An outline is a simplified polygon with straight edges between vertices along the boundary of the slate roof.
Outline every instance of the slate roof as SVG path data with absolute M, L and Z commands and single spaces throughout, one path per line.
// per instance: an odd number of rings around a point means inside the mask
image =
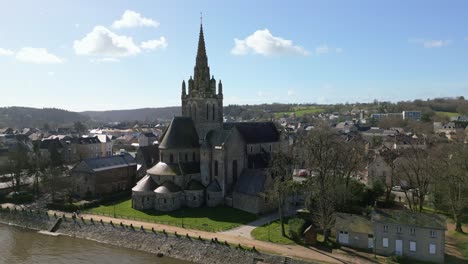
M 84 137 L 86 138 L 81 137 L 79 138 L 73 138 L 72 141 L 73 143 L 78 144 L 94 144 L 101 143 L 97 137 Z
M 224 123 L 223 126 L 224 129 L 228 129 L 237 128 L 240 133 L 247 144 L 275 142 L 279 141 L 279 137 L 280 135 L 276 127 L 273 122 L 235 122 L 231 123 Z
M 209 147 L 218 146 L 219 146 L 223 145 L 231 133 L 232 130 L 220 129 L 215 129 L 217 130 L 212 130 L 207 133 L 206 138 L 206 139 L 203 144 Z
M 163 175 L 170 176 L 183 175 L 200 173 L 200 164 L 196 162 L 183 163 L 179 164 L 170 164 L 162 162 L 158 162 L 157 164 L 148 170 L 147 171 L 148 174 L 153 175 Z
M 265 184 L 267 176 L 265 170 L 259 169 L 244 169 L 241 174 L 234 188 L 234 191 L 237 192 L 252 195 L 257 195 L 265 190 Z
M 413 212 L 409 210 L 398 210 L 378 209 L 373 212 L 372 216 L 372 220 L 377 222 L 395 224 L 406 225 L 423 228 L 428 228 L 439 229 L 446 230 L 446 219 L 444 216 L 437 214 L 432 214 L 420 212 Z
M 169 193 L 173 193 L 181 191 L 180 187 L 175 184 L 174 183 L 170 181 L 167 181 L 153 191 L 156 193 L 162 193 L 160 194 Z
M 220 192 L 222 191 L 220 186 L 217 180 L 212 181 L 209 185 L 208 185 L 206 190 L 209 192 Z
M 191 180 L 187 185 L 186 191 L 187 190 L 191 191 L 194 190 L 204 190 L 205 187 L 198 181 L 194 180 Z
M 159 160 L 159 152 L 158 145 L 152 145 L 148 146 L 140 146 L 137 151 L 137 157 L 139 161 L 143 161 L 145 164 L 147 168 L 154 166 Z
M 63 148 L 63 146 L 59 139 L 55 138 L 56 139 L 43 139 L 40 143 L 39 148 L 42 149 L 48 150 L 49 149 L 53 146 L 57 149 Z
M 361 215 L 342 213 L 336 213 L 335 216 L 335 228 L 339 230 L 348 231 L 359 233 L 369 234 L 373 234 L 373 231 L 372 224 L 371 220 Z
M 85 159 L 81 162 L 83 162 L 86 164 L 88 168 L 94 171 L 101 171 L 111 169 L 136 165 L 136 161 L 135 160 L 130 154 L 126 153 L 123 154 L 114 156 L 105 157 L 91 158 Z
M 152 179 L 149 175 L 146 175 L 137 183 L 135 187 L 132 188 L 132 191 L 137 192 L 153 192 L 158 186 Z
M 174 117 L 174 118 L 168 128 L 163 133 L 161 142 L 159 148 L 164 149 L 172 149 L 195 148 L 199 148 L 199 138 L 193 122 L 190 117 Z

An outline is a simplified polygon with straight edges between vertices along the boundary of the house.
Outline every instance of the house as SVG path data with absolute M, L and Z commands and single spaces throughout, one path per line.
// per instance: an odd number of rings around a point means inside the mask
M 421 111 L 404 111 L 402 112 L 403 120 L 409 120 L 420 121 L 421 117 Z
M 77 161 L 90 158 L 100 157 L 102 156 L 101 147 L 101 142 L 98 138 L 94 137 L 81 137 L 77 138 L 72 138 L 71 143 L 72 156 L 71 160 L 73 161 Z
M 100 134 L 102 135 L 97 135 L 95 136 L 99 141 L 101 143 L 100 150 L 101 153 L 100 154 L 101 157 L 111 156 L 113 153 L 113 143 L 110 137 L 106 135 L 104 135 Z
M 84 159 L 72 168 L 70 175 L 71 175 L 75 193 L 82 197 L 100 196 L 130 189 L 135 183 L 137 165 L 135 159 L 130 154 L 123 154 L 121 155 L 104 157 L 90 158 Z
M 336 213 L 335 218 L 335 224 L 334 231 L 336 235 L 336 239 L 337 243 L 354 248 L 358 248 L 368 250 L 374 249 L 374 234 L 373 227 L 372 223 L 370 219 L 366 217 L 361 215 L 341 213 Z
M 436 214 L 431 214 L 406 210 L 376 210 L 372 215 L 373 228 L 375 240 L 375 253 L 388 256 L 392 255 L 403 256 L 414 259 L 431 262 L 444 263 L 446 220 L 444 216 Z
M 369 217 L 360 215 L 340 213 L 335 214 L 336 218 L 334 230 L 338 243 L 346 246 L 368 250 L 373 250 L 377 254 L 387 256 L 402 256 L 417 260 L 431 262 L 444 263 L 446 219 L 442 215 L 417 212 L 413 212 L 409 210 L 399 210 L 375 209 Z
M 386 162 L 383 156 L 381 156 L 379 152 L 377 152 L 372 160 L 367 166 L 367 177 L 364 183 L 368 186 L 373 186 L 374 183 L 378 181 L 387 186 L 391 186 L 392 182 L 390 181 L 392 181 L 391 176 L 392 178 L 392 169 L 390 165 Z
M 158 136 L 157 136 L 152 132 L 144 132 L 146 133 L 141 133 L 138 138 L 139 147 L 140 146 L 150 146 L 154 144 L 154 142 L 158 140 Z

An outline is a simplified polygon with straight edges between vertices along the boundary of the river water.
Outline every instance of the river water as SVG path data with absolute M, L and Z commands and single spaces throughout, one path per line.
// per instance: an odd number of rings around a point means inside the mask
M 85 264 L 83 263 L 124 264 L 186 264 L 190 263 L 165 257 L 159 259 L 156 255 L 140 251 L 123 248 L 82 239 L 65 236 L 60 236 L 56 237 L 47 235 L 40 234 L 36 231 L 0 224 L 0 263 L 25 264 Z

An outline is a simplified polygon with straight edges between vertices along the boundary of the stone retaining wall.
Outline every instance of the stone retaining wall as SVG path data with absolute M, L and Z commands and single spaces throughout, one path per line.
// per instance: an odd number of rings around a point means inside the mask
M 293 259 L 289 259 L 285 262 L 285 257 L 265 254 L 254 251 L 251 249 L 240 249 L 231 245 L 226 245 L 222 242 L 200 240 L 197 238 L 188 238 L 183 234 L 166 234 L 149 230 L 143 230 L 139 227 L 123 226 L 118 223 L 113 224 L 102 222 L 97 218 L 92 222 L 88 220 L 65 218 L 57 232 L 67 235 L 96 241 L 114 245 L 148 252 L 197 263 L 224 264 L 234 264 L 255 263 L 262 261 L 265 263 L 277 264 L 288 263 L 295 264 L 310 263 Z M 40 214 L 34 212 L 20 211 L 10 211 L 0 210 L 0 222 L 16 225 L 38 230 L 49 230 L 56 223 L 57 217 L 47 215 L 45 212 Z

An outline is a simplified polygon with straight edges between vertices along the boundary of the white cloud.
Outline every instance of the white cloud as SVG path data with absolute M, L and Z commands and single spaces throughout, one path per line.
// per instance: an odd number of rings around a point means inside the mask
M 147 50 L 165 49 L 168 45 L 166 38 L 163 36 L 158 39 L 145 41 L 141 43 L 141 48 Z
M 138 54 L 141 52 L 140 48 L 134 43 L 132 38 L 130 37 L 115 34 L 104 26 L 97 26 L 81 40 L 75 40 L 73 46 L 76 54 L 81 55 L 95 55 L 99 56 L 120 57 Z
M 7 49 L 0 48 L 0 56 L 10 56 L 14 55 L 14 51 Z
M 318 54 L 319 55 L 328 53 L 330 51 L 330 47 L 329 49 L 328 45 L 324 44 L 319 46 L 315 49 L 316 54 Z
M 438 48 L 449 45 L 451 41 L 449 40 L 442 40 L 424 39 L 410 39 L 410 42 L 420 44 L 425 48 Z
M 293 90 L 288 90 L 287 95 L 290 96 L 295 96 L 295 91 Z
M 245 55 L 249 53 L 259 54 L 264 56 L 287 55 L 299 55 L 306 56 L 310 54 L 309 52 L 302 47 L 294 45 L 292 41 L 284 39 L 280 37 L 276 37 L 272 35 L 268 29 L 258 30 L 251 35 L 242 40 L 235 38 L 235 45 L 231 52 L 232 54 L 237 55 Z
M 124 28 L 141 27 L 145 26 L 148 27 L 157 27 L 159 26 L 159 22 L 151 19 L 143 17 L 142 15 L 134 11 L 128 10 L 126 10 L 123 14 L 120 20 L 117 20 L 113 22 L 112 27 L 118 29 Z
M 115 63 L 120 61 L 119 59 L 112 57 L 104 57 L 106 58 L 101 58 L 93 59 L 89 60 L 93 63 Z
M 64 59 L 60 58 L 55 55 L 50 53 L 44 48 L 38 48 L 24 47 L 26 48 L 21 48 L 16 54 L 16 59 L 22 62 L 34 63 L 39 64 L 52 64 L 63 63 Z

